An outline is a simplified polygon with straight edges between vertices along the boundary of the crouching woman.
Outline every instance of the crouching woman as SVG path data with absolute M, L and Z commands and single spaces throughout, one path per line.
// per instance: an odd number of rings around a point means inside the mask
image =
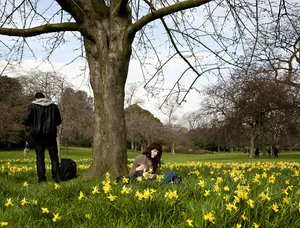
M 155 173 L 160 166 L 161 164 L 162 149 L 161 145 L 156 143 L 152 143 L 147 147 L 146 151 L 136 157 L 133 163 L 133 165 L 129 172 L 128 177 L 133 177 L 144 176 L 142 175 L 146 172 L 152 171 L 150 172 L 148 177 L 149 179 L 153 179 L 155 177 Z

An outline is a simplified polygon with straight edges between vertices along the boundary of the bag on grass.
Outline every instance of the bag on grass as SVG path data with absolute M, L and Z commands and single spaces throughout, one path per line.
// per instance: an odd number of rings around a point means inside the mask
M 176 172 L 170 171 L 165 174 L 164 175 L 163 182 L 165 183 L 178 184 L 182 182 L 182 178 L 175 173 Z
M 75 162 L 71 159 L 67 158 L 62 158 L 61 161 L 59 168 L 59 172 L 60 180 L 63 181 L 72 180 L 70 179 L 76 178 L 77 174 L 77 166 Z

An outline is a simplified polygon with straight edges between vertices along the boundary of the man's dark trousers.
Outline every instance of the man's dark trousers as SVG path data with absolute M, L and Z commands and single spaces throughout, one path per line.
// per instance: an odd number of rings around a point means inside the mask
M 57 146 L 56 135 L 39 135 L 34 137 L 35 144 L 36 146 L 35 151 L 36 149 L 36 163 L 37 167 L 38 183 L 46 181 L 45 159 L 45 152 L 46 148 L 48 149 L 51 162 L 51 166 L 52 176 L 53 181 L 58 182 L 59 180 L 58 170 L 59 166 L 58 148 Z

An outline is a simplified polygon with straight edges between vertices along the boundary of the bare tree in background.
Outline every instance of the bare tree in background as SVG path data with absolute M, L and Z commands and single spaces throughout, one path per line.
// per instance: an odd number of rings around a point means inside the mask
M 66 146 L 66 150 L 68 153 L 68 144 L 71 142 L 77 141 L 85 139 L 92 139 L 93 127 L 93 104 L 85 91 L 75 91 L 71 88 L 66 88 L 62 96 L 61 103 L 61 113 L 63 121 L 61 128 L 61 138 L 64 142 Z
M 162 106 L 160 110 L 162 114 L 164 114 L 167 118 L 167 122 L 165 127 L 168 133 L 168 137 L 167 143 L 171 150 L 171 154 L 175 156 L 175 152 L 176 142 L 178 142 L 177 136 L 178 128 L 175 123 L 178 119 L 178 112 L 180 108 L 179 104 L 177 102 L 175 97 L 174 97 L 172 98 L 171 98 Z
M 139 86 L 137 83 L 131 83 L 130 85 L 129 83 L 125 92 L 125 104 L 127 107 L 134 104 L 139 105 L 143 104 L 144 102 L 143 98 L 141 97 L 140 96 L 138 92 Z
M 70 83 L 66 81 L 66 79 L 61 75 L 55 72 L 30 71 L 32 72 L 25 73 L 23 76 L 19 76 L 18 79 L 20 82 L 24 90 L 24 94 L 33 97 L 36 92 L 40 92 L 44 93 L 46 97 L 57 103 L 61 102 L 61 97 L 65 89 L 65 88 L 70 87 Z
M 38 0 L 10 1 L 6 0 L 0 2 L 0 34 L 17 37 L 9 43 L 7 38 L 1 40 L 1 54 L 2 59 L 6 58 L 8 65 L 2 69 L 2 73 L 14 61 L 21 61 L 27 50 L 34 58 L 38 58 L 28 37 L 35 37 L 40 38 L 47 52 L 46 60 L 50 60 L 50 55 L 61 45 L 65 44 L 72 34 L 79 39 L 78 46 L 79 56 L 86 58 L 90 74 L 90 80 L 94 95 L 95 109 L 92 163 L 86 177 L 93 178 L 110 171 L 112 178 L 127 174 L 126 133 L 124 110 L 124 88 L 127 76 L 129 63 L 132 56 L 138 59 L 143 70 L 145 79 L 149 81 L 144 87 L 155 93 L 155 88 L 163 88 L 164 76 L 163 68 L 172 60 L 178 61 L 184 68 L 182 72 L 177 72 L 177 79 L 169 94 L 176 92 L 184 100 L 199 78 L 203 76 L 220 76 L 228 71 L 233 67 L 247 68 L 256 49 L 265 45 L 261 42 L 249 42 L 258 40 L 258 36 L 265 30 L 264 26 L 274 25 L 277 31 L 281 30 L 276 26 L 280 20 L 294 18 L 289 21 L 299 21 L 299 1 L 291 0 L 283 0 L 278 2 L 262 1 L 191 0 L 181 1 L 157 1 L 95 0 L 66 0 L 46 1 Z M 168 43 L 154 43 L 159 30 L 162 35 L 161 39 Z M 183 86 L 183 80 L 187 76 L 190 80 L 190 87 Z M 250 56 L 246 63 L 240 60 L 243 55 Z M 149 66 L 154 68 L 145 70 Z M 171 96 L 167 95 L 166 100 Z M 157 32 L 151 30 L 155 28 Z
M 125 109 L 125 113 L 127 132 L 127 140 L 133 143 L 135 146 L 133 149 L 135 150 L 137 144 L 141 145 L 140 146 L 142 151 L 144 150 L 147 145 L 154 142 L 159 143 L 163 141 L 165 132 L 163 125 L 160 120 L 154 117 L 152 113 L 147 110 L 143 109 L 136 104 L 130 106 Z

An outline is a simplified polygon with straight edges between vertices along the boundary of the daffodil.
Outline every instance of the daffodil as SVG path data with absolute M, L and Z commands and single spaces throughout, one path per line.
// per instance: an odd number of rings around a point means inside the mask
M 247 204 L 251 207 L 249 208 L 254 208 L 254 201 L 250 199 L 247 201 Z
M 240 224 L 236 224 L 236 228 L 241 228 L 243 226 Z
M 286 204 L 290 204 L 290 200 L 287 198 L 283 198 L 282 202 Z
M 122 188 L 121 194 L 128 194 L 133 190 L 130 188 L 128 188 L 124 185 Z
M 274 212 L 278 213 L 276 212 L 279 212 L 279 209 L 277 208 L 279 208 L 277 204 L 278 203 L 274 203 L 272 206 L 272 210 L 273 208 Z
M 37 200 L 32 200 L 32 204 L 35 205 L 39 204 L 38 203 Z
M 2 227 L 8 226 L 8 222 L 2 221 L 1 224 Z
M 85 218 L 88 220 L 91 220 L 92 218 L 92 214 L 85 214 Z
M 41 208 L 43 214 L 48 214 L 49 212 L 48 208 Z
M 248 219 L 246 216 L 246 212 L 244 212 L 241 217 L 244 221 Z
M 259 228 L 259 224 L 256 224 L 254 221 L 253 226 L 255 228 Z
M 94 186 L 96 187 L 93 187 L 92 194 L 94 195 L 100 193 L 99 190 L 98 186 Z
M 10 206 L 14 206 L 13 205 L 11 198 L 8 198 L 5 204 L 6 207 Z
M 215 223 L 214 220 L 215 220 L 214 211 L 212 211 L 204 215 L 204 220 L 207 221 L 212 222 L 210 223 Z
M 229 202 L 230 196 L 228 195 L 226 195 L 222 198 L 227 202 Z
M 28 185 L 29 185 L 27 181 L 26 180 L 23 184 L 24 187 L 28 187 Z
M 83 192 L 81 190 L 80 193 L 78 197 L 78 200 L 81 200 L 85 197 Z
M 139 198 L 138 199 L 138 200 L 142 200 L 143 198 L 143 194 L 141 192 L 137 191 L 136 190 L 135 197 Z
M 23 206 L 29 203 L 26 199 L 27 198 L 23 198 L 21 201 L 21 205 Z
M 58 222 L 56 221 L 61 220 L 61 216 L 59 216 L 59 213 L 54 214 L 53 212 L 53 216 L 54 216 L 52 219 L 53 222 Z
M 54 183 L 54 189 L 56 190 L 60 188 L 61 187 L 60 184 L 56 183 Z
M 206 197 L 210 195 L 210 190 L 205 190 L 204 195 Z
M 225 186 L 224 189 L 224 191 L 230 191 L 229 187 L 227 186 Z
M 105 194 L 109 193 L 110 192 L 112 187 L 110 183 L 111 182 L 106 182 L 103 184 L 103 188 L 102 188 Z
M 139 176 L 136 178 L 138 182 L 142 182 L 143 181 L 143 177 L 141 176 Z
M 203 180 L 200 180 L 198 183 L 198 185 L 202 188 L 204 188 L 206 184 L 207 183 Z
M 124 182 L 122 183 L 126 183 L 124 184 L 129 183 L 129 178 L 128 178 L 124 176 L 122 181 Z
M 194 220 L 187 219 L 186 221 L 188 224 L 188 226 L 193 227 L 193 223 L 192 225 L 193 221 Z
M 169 191 L 165 193 L 165 198 L 173 199 L 177 199 L 179 197 L 176 190 L 174 191 L 169 190 Z
M 116 200 L 117 196 L 113 196 L 112 194 L 108 194 L 110 195 L 106 197 L 111 201 L 112 201 Z

